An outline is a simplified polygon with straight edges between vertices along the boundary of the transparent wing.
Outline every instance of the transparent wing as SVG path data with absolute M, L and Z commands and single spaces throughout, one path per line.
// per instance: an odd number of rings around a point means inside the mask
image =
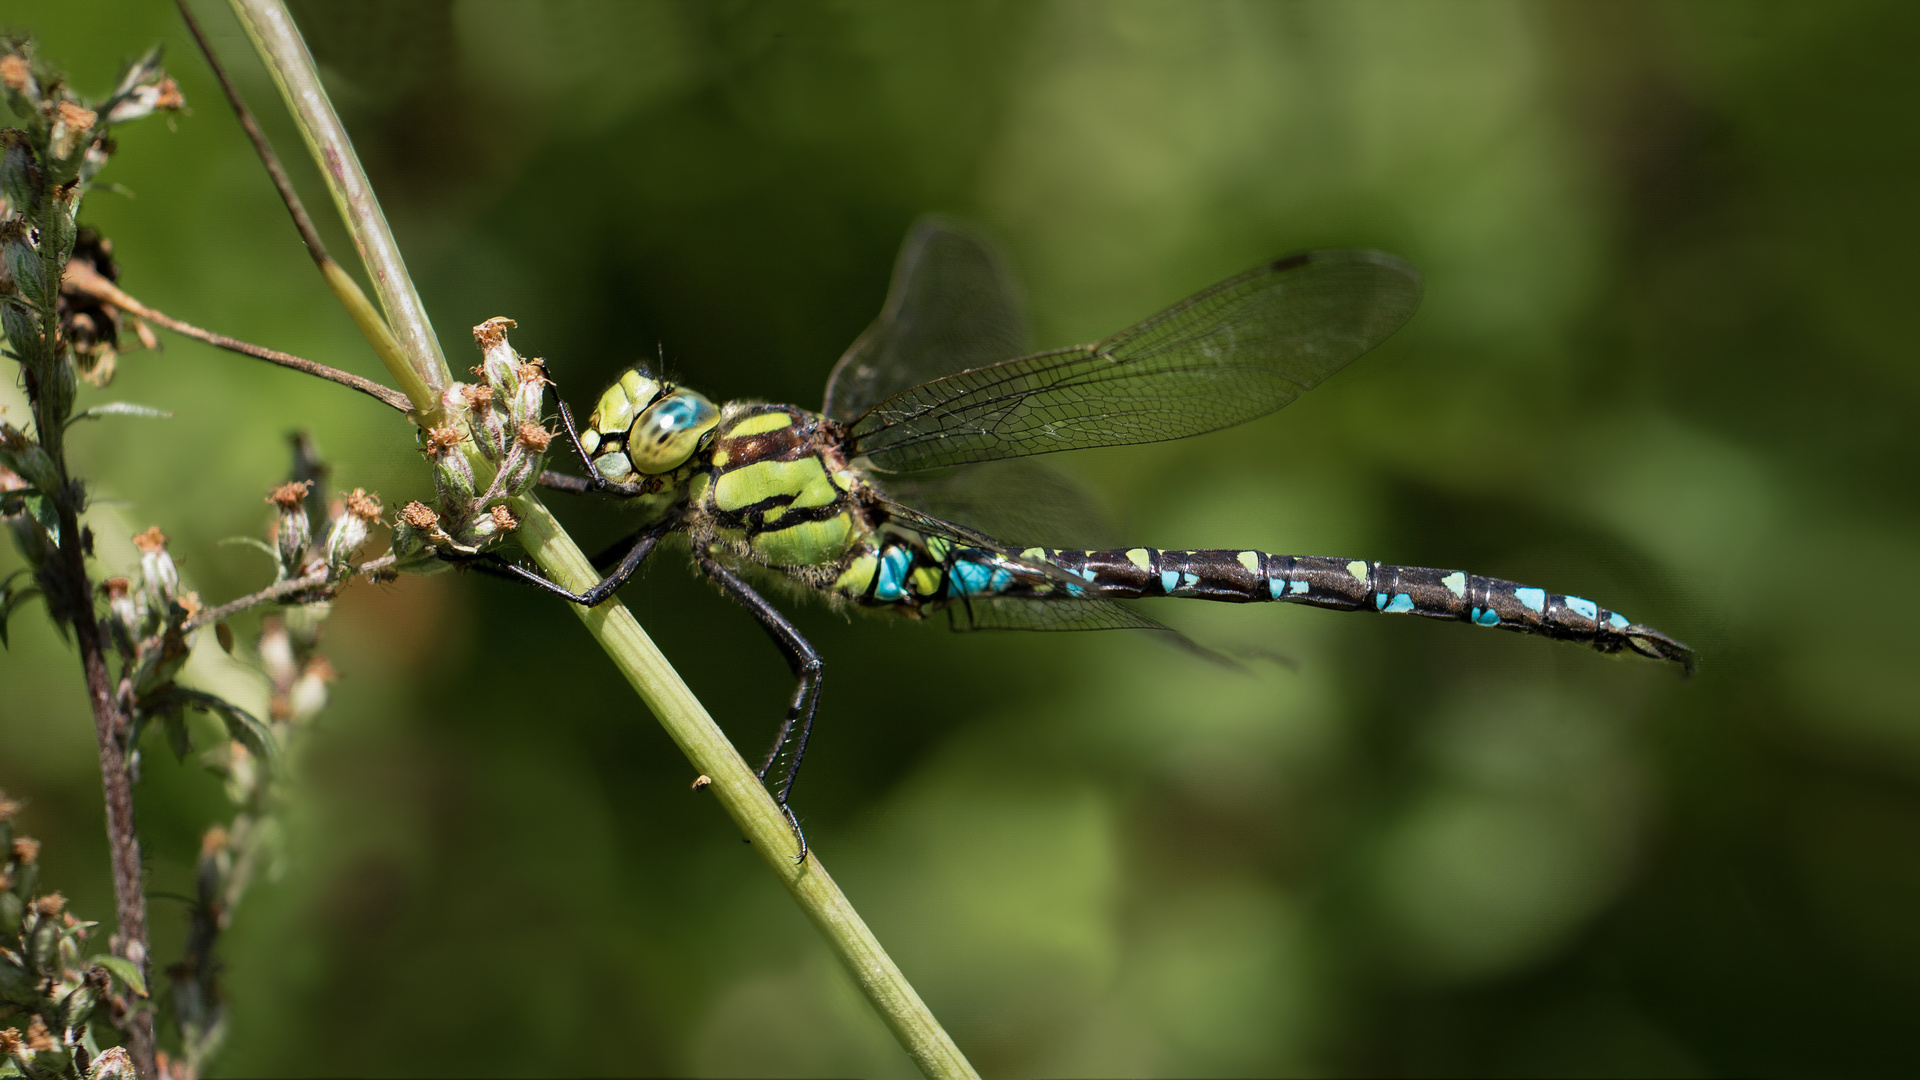
M 826 388 L 825 415 L 838 420 L 852 419 L 870 406 L 915 385 L 955 372 L 995 364 L 1031 351 L 1018 298 L 996 249 L 984 238 L 947 218 L 925 217 L 910 230 L 896 263 L 888 297 L 879 317 L 848 349 L 836 366 Z
M 957 523 L 1015 546 L 1037 545 L 1086 549 L 1118 546 L 1119 533 L 1093 495 L 1075 480 L 1030 457 L 908 475 L 892 475 L 876 480 L 889 499 L 951 523 Z
M 908 471 L 1073 449 L 1178 439 L 1237 424 L 1278 409 L 1386 339 L 1409 318 L 1420 297 L 1420 277 L 1412 267 L 1382 252 L 1328 251 L 1290 256 L 1231 278 L 1103 341 L 990 364 L 909 387 L 871 407 L 850 425 L 850 449 L 881 471 Z

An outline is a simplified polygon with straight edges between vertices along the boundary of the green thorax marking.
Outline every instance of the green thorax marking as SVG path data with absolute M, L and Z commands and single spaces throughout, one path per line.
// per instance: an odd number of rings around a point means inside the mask
M 776 568 L 839 569 L 851 550 L 871 532 L 871 525 L 856 494 L 864 486 L 844 459 L 835 427 L 818 415 L 789 406 L 733 403 L 725 407 L 709 448 L 700 456 L 712 481 L 700 493 L 700 507 L 718 537 L 745 558 Z

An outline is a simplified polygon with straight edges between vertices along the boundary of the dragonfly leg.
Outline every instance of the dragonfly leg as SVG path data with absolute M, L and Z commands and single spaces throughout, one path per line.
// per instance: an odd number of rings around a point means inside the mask
M 563 400 L 558 403 L 559 414 L 570 443 L 590 474 L 587 479 L 547 470 L 542 472 L 537 482 L 540 486 L 573 494 L 587 494 L 605 492 L 624 497 L 632 497 L 647 493 L 641 485 L 610 480 L 605 477 L 587 454 L 580 441 L 570 409 Z
M 629 538 L 632 544 L 613 571 L 584 593 L 573 593 L 543 575 L 492 553 L 469 555 L 441 555 L 442 560 L 468 566 L 480 572 L 528 584 L 586 607 L 593 607 L 603 602 L 631 579 L 663 536 L 672 530 L 672 522 L 668 521 L 652 526 Z
M 775 607 L 750 587 L 740 576 L 711 558 L 699 556 L 699 566 L 733 599 L 747 609 L 783 653 L 798 683 L 773 744 L 758 772 L 793 829 L 799 850 L 795 861 L 805 860 L 807 841 L 788 800 L 804 757 L 817 710 L 823 676 L 823 661 L 819 653 Z M 775 766 L 784 759 L 785 763 L 776 773 Z

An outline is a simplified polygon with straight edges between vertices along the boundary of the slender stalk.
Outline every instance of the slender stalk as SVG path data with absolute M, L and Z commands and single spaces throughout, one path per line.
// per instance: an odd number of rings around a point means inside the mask
M 28 387 L 39 445 L 50 457 L 59 483 L 50 493 L 59 522 L 60 535 L 48 599 L 51 610 L 72 625 L 95 721 L 115 894 L 117 928 L 112 940 L 113 951 L 136 965 L 150 982 L 148 938 L 142 864 L 125 739 L 131 725 L 125 705 L 107 668 L 105 640 L 94 614 L 94 590 L 85 565 L 87 543 L 79 519 L 85 503 L 84 486 L 72 479 L 64 454 L 65 410 L 43 379 L 65 377 L 57 304 L 63 257 L 44 225 L 60 213 L 51 184 L 42 195 L 38 220 L 44 224 L 40 247 L 45 294 L 35 298 L 41 314 L 41 341 L 34 345 L 41 364 L 29 366 Z M 157 1073 L 152 1010 L 136 1007 L 126 1018 L 127 1049 L 139 1080 L 154 1080 Z
M 923 1074 L 930 1077 L 973 1077 L 977 1075 L 810 849 L 804 862 L 796 862 L 794 836 L 773 798 L 628 610 L 615 599 L 591 609 L 570 605 L 695 768 L 712 780 L 711 789 L 775 874 L 834 949 L 863 992 Z M 527 498 L 514 508 L 521 520 L 519 539 L 544 570 L 562 586 L 580 593 L 598 582 L 599 575 L 541 502 Z
M 404 394 L 360 376 L 290 354 L 256 345 L 197 327 L 152 308 L 129 295 L 83 262 L 70 260 L 63 285 L 167 329 L 225 350 L 235 352 L 337 383 L 365 394 L 403 412 L 411 409 L 411 402 Z
M 711 789 L 831 946 L 920 1070 L 929 1077 L 973 1077 L 977 1075 L 813 854 L 796 862 L 797 845 L 782 813 L 752 771 L 631 614 L 615 598 L 593 609 L 575 608 L 577 615 L 695 767 L 712 779 Z M 398 339 L 409 344 L 409 361 L 433 367 L 415 372 L 415 380 L 438 389 L 452 380 L 441 354 L 414 343 L 432 343 L 433 336 L 389 229 L 349 141 L 322 88 L 310 55 L 280 0 L 230 0 L 282 91 L 371 272 Z M 529 496 L 515 500 L 522 544 L 554 581 L 580 592 L 599 580 L 584 555 L 541 503 Z M 425 414 L 424 402 L 415 395 L 416 409 Z
M 320 266 L 325 277 L 423 418 L 437 417 L 440 392 L 454 380 L 366 174 L 322 85 L 313 59 L 284 5 L 274 0 L 231 0 L 232 6 L 280 90 L 325 179 L 371 278 L 386 315 L 384 323 L 359 296 L 345 272 L 329 259 Z M 398 342 L 390 352 L 386 342 Z

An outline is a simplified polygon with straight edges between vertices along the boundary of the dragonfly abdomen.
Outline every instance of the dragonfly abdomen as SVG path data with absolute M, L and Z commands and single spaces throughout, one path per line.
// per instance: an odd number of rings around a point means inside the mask
M 1020 552 L 1024 558 L 1040 557 L 1085 582 L 1084 595 L 1102 599 L 1135 599 L 1164 596 L 1230 602 L 1288 602 L 1338 610 L 1417 615 L 1581 643 L 1602 652 L 1628 651 L 1693 667 L 1692 652 L 1685 645 L 1587 599 L 1459 571 L 1395 565 L 1355 559 L 1275 555 L 1251 550 L 1172 550 L 1135 548 L 1098 551 L 1053 550 Z

